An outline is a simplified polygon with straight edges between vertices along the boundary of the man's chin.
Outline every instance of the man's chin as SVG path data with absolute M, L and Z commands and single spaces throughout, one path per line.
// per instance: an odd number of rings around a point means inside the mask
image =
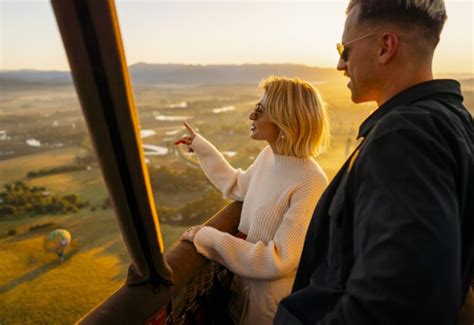
M 354 96 L 354 93 L 351 97 L 352 102 L 357 104 L 360 103 L 366 102 L 364 100 L 356 96 Z
M 353 92 L 351 98 L 352 102 L 356 104 L 372 102 L 376 102 L 377 101 L 373 98 L 366 96 L 362 96 Z
M 360 102 L 358 94 L 351 88 L 349 88 L 351 92 L 351 98 L 352 102 L 357 103 L 359 103 Z
M 352 102 L 357 104 L 371 101 L 371 100 L 366 98 L 359 93 L 351 89 L 351 98 Z
M 352 83 L 350 80 L 347 84 L 347 88 L 350 90 L 351 94 L 351 99 L 354 103 L 358 103 L 362 102 L 358 93 L 352 87 Z

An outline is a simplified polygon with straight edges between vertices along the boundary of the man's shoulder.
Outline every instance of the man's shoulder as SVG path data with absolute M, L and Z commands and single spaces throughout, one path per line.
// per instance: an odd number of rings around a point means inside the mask
M 371 133 L 371 138 L 376 139 L 394 132 L 401 133 L 407 133 L 424 137 L 435 137 L 445 135 L 454 132 L 458 129 L 472 128 L 472 118 L 466 110 L 461 106 L 451 105 L 435 99 L 427 98 L 413 103 L 401 105 L 394 108 L 382 118 L 378 122 Z

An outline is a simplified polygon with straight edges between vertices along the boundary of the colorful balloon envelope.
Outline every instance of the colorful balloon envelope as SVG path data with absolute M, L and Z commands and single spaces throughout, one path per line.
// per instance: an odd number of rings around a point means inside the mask
M 69 231 L 62 229 L 55 229 L 48 234 L 45 240 L 45 247 L 46 251 L 53 253 L 57 255 L 62 258 L 66 247 L 70 244 L 72 237 Z

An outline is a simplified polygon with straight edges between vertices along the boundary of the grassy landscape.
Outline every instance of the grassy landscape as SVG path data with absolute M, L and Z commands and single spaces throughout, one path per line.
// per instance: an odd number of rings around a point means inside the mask
M 74 147 L 55 149 L 45 152 L 41 152 L 22 156 L 11 159 L 0 161 L 1 184 L 10 183 L 16 181 L 22 180 L 26 178 L 26 171 L 42 168 L 47 168 L 65 165 L 72 163 L 74 160 L 75 156 L 81 149 L 74 146 Z
M 2 222 L 0 228 L 2 235 L 0 242 L 0 310 L 0 324 L 33 324 L 42 323 L 71 324 L 111 294 L 123 284 L 130 261 L 114 216 L 110 210 L 91 213 L 83 212 L 73 215 L 47 216 Z M 66 249 L 65 260 L 61 262 L 56 255 L 46 252 L 43 247 L 45 236 L 54 228 L 68 229 L 72 235 L 72 244 Z M 166 246 L 170 247 L 186 228 L 162 224 L 162 229 Z M 4 232 L 9 229 L 17 229 L 16 236 L 5 236 Z M 49 226 L 28 232 L 31 227 L 50 224 Z

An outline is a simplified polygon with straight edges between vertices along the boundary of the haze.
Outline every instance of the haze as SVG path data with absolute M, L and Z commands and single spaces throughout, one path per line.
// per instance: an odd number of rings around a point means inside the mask
M 117 0 L 116 4 L 129 66 L 137 62 L 156 63 L 219 64 L 268 63 L 294 63 L 322 67 L 335 67 L 337 59 L 335 44 L 340 40 L 345 16 L 344 11 L 347 1 L 308 1 L 304 2 L 286 1 L 215 1 L 211 2 L 195 1 L 123 1 Z M 0 70 L 36 69 L 41 70 L 69 70 L 66 58 L 49 0 L 0 0 Z M 446 4 L 449 16 L 434 61 L 434 72 L 474 73 L 473 35 L 473 0 L 460 1 L 448 0 Z

